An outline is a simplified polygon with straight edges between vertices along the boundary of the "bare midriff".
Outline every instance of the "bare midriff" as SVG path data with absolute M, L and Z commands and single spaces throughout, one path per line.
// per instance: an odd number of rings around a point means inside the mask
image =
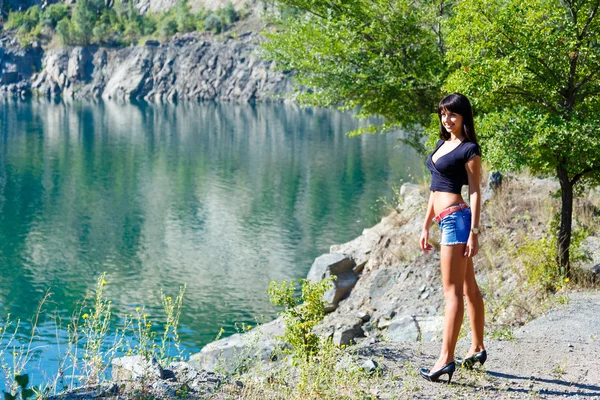
M 462 195 L 460 194 L 445 192 L 433 191 L 433 207 L 435 215 L 438 215 L 440 212 L 449 207 L 457 204 L 464 203 Z

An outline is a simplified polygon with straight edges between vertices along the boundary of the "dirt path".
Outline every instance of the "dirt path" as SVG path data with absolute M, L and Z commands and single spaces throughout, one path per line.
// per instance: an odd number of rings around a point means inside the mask
M 382 399 L 423 399 L 446 398 L 495 399 L 572 399 L 600 399 L 600 292 L 582 292 L 568 294 L 569 302 L 553 309 L 515 332 L 515 339 L 508 341 L 487 340 L 488 360 L 483 368 L 470 371 L 457 369 L 451 385 L 430 383 L 418 376 L 418 368 L 433 366 L 439 351 L 439 343 L 408 344 L 404 343 L 379 343 L 364 347 L 361 351 L 364 355 L 379 361 L 384 366 L 385 372 L 375 394 Z M 462 355 L 467 350 L 468 342 L 459 342 L 457 353 Z

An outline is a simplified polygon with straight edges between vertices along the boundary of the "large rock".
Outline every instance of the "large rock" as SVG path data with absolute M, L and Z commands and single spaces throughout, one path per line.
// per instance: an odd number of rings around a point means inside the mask
M 148 358 L 141 356 L 127 356 L 118 358 L 112 360 L 112 380 L 116 382 L 121 381 L 144 379 L 163 379 L 166 377 L 165 372 L 161 367 L 155 358 Z
M 419 328 L 415 319 L 411 316 L 401 316 L 393 320 L 387 329 L 386 334 L 387 338 L 393 341 L 417 341 L 419 338 Z
M 358 280 L 358 276 L 352 271 L 356 264 L 352 258 L 342 253 L 335 253 L 331 254 L 325 254 L 315 259 L 306 278 L 310 281 L 315 282 L 334 276 L 336 277 L 331 288 L 326 291 L 324 295 L 323 299 L 327 304 L 325 310 L 331 312 L 336 308 L 340 300 L 350 292 Z
M 581 263 L 582 269 L 591 273 L 596 279 L 600 279 L 600 237 L 596 236 L 589 236 L 584 239 L 581 244 L 581 249 L 587 258 L 588 259 Z
M 265 361 L 270 359 L 276 349 L 290 346 L 275 338 L 282 335 L 285 329 L 285 325 L 281 317 L 271 322 L 257 327 L 245 333 L 241 334 L 235 334 L 226 338 L 207 344 L 200 352 L 191 356 L 189 363 L 192 367 L 209 371 L 215 371 L 232 372 L 239 368 L 244 366 L 251 359 L 256 359 Z

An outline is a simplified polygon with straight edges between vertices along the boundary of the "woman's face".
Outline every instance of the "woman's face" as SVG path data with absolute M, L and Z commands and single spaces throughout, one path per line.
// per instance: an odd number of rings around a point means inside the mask
M 448 110 L 442 110 L 441 115 L 441 120 L 442 124 L 448 132 L 448 133 L 452 133 L 456 136 L 461 136 L 463 127 L 463 119 L 462 115 L 453 112 Z

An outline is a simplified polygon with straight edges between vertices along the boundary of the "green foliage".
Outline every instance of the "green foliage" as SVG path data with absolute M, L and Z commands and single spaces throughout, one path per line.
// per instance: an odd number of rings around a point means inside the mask
M 62 44 L 67 45 L 72 44 L 74 40 L 73 28 L 70 19 L 64 18 L 58 22 L 56 28 L 56 32 L 58 37 Z
M 190 12 L 191 8 L 186 0 L 179 0 L 175 6 L 173 12 L 177 26 L 177 32 L 187 32 L 195 30 L 194 16 Z
M 158 31 L 161 38 L 165 39 L 172 36 L 173 35 L 177 32 L 177 22 L 172 18 L 165 18 L 160 21 L 160 22 L 158 26 Z
M 556 252 L 560 218 L 560 214 L 556 214 L 552 220 L 548 223 L 548 234 L 538 240 L 528 240 L 524 242 L 517 252 L 517 254 L 522 261 L 528 285 L 545 292 L 555 292 L 563 288 L 570 280 L 565 270 L 560 268 L 556 258 Z M 573 231 L 571 244 L 572 260 L 574 262 L 584 261 L 586 256 L 581 247 L 582 241 L 589 235 L 589 231 L 584 228 L 578 228 Z
M 20 389 L 21 399 L 24 400 L 37 396 L 36 395 L 34 388 L 26 388 L 29 384 L 29 378 L 28 374 L 21 374 L 19 375 L 15 375 L 15 381 L 19 388 Z M 4 391 L 4 400 L 17 400 L 19 395 L 10 393 Z
M 56 3 L 50 5 L 45 8 L 43 15 L 43 21 L 44 25 L 54 29 L 59 21 L 68 16 L 69 8 L 67 4 L 61 3 Z
M 28 32 L 35 28 L 41 20 L 42 16 L 42 12 L 38 6 L 34 6 L 23 12 L 9 12 L 8 19 L 4 26 L 5 29 L 18 29 L 20 33 Z
M 470 97 L 479 113 L 480 131 L 486 158 L 494 168 L 516 170 L 528 167 L 532 172 L 556 174 L 559 166 L 565 169 L 573 185 L 583 178 L 600 182 L 600 74 L 600 21 L 597 1 L 560 2 L 548 0 L 519 1 L 515 0 L 476 0 L 459 2 L 448 33 L 448 61 L 459 66 L 450 76 L 444 88 L 449 91 L 460 91 Z
M 526 167 L 535 173 L 551 174 L 558 178 L 561 186 L 561 224 L 558 237 L 557 256 L 562 275 L 570 276 L 569 251 L 571 236 L 573 195 L 581 194 L 590 185 L 600 183 L 600 79 L 600 20 L 597 1 L 560 2 L 553 0 L 534 0 L 525 2 L 514 0 L 477 0 L 458 2 L 455 16 L 450 20 L 448 61 L 460 66 L 450 76 L 445 87 L 449 91 L 459 90 L 471 98 L 475 106 L 480 112 L 479 123 L 484 153 L 493 168 L 519 170 Z
M 51 4 L 43 13 L 37 5 L 24 12 L 11 12 L 4 27 L 8 29 L 17 29 L 18 37 L 22 45 L 26 46 L 33 39 L 42 37 L 42 32 L 50 36 L 53 30 L 60 42 L 65 45 L 112 44 L 125 45 L 153 37 L 168 39 L 178 32 L 203 31 L 211 31 L 221 33 L 230 28 L 232 24 L 241 17 L 231 2 L 212 13 L 202 9 L 193 15 L 187 0 L 179 0 L 177 4 L 166 12 L 141 15 L 132 0 L 125 1 L 115 0 L 113 7 L 107 7 L 102 0 L 80 0 L 75 3 L 69 15 L 69 6 L 61 3 Z
M 360 0 L 333 3 L 325 0 L 283 0 L 278 3 L 283 7 L 291 7 L 301 11 L 273 17 L 277 30 L 265 33 L 270 40 L 264 43 L 265 56 L 276 61 L 282 69 L 294 71 L 298 83 L 311 89 L 300 93 L 300 100 L 308 104 L 320 106 L 338 106 L 345 110 L 360 107 L 358 117 L 366 117 L 376 115 L 386 117 L 383 124 L 360 130 L 354 133 L 374 132 L 400 126 L 412 128 L 413 132 L 422 133 L 421 127 L 427 125 L 441 93 L 440 88 L 447 74 L 447 69 L 443 57 L 443 45 L 438 34 L 443 9 L 439 10 L 439 1 L 383 0 L 372 1 Z
M 271 282 L 268 291 L 272 303 L 285 308 L 279 315 L 283 316 L 286 325 L 282 340 L 288 343 L 293 347 L 292 351 L 294 362 L 297 363 L 301 360 L 310 360 L 320 349 L 320 339 L 313 331 L 314 327 L 322 320 L 325 314 L 325 306 L 322 297 L 332 282 L 331 278 L 314 283 L 303 279 L 298 279 L 302 286 L 300 298 L 295 296 L 295 286 L 293 281 Z
M 221 33 L 221 32 L 223 28 L 220 20 L 217 15 L 213 14 L 209 14 L 204 20 L 202 24 L 203 29 L 207 31 L 210 31 L 214 33 Z

